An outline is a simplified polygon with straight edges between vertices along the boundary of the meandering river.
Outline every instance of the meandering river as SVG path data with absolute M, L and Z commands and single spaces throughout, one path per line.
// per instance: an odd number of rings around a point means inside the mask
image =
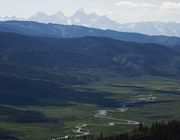
M 74 129 L 71 131 L 74 132 L 74 135 L 67 135 L 62 137 L 56 138 L 51 139 L 53 140 L 60 140 L 72 138 L 76 138 L 86 136 L 92 134 L 89 132 L 91 131 L 87 129 L 87 126 L 97 126 L 108 127 L 112 127 L 116 125 L 122 125 L 120 124 L 129 125 L 138 125 L 140 122 L 135 121 L 131 120 L 116 118 L 112 117 L 107 114 L 110 112 L 124 112 L 128 110 L 128 108 L 124 107 L 123 108 L 119 108 L 114 110 L 100 110 L 96 111 L 96 113 L 94 115 L 95 118 L 104 119 L 108 120 L 110 122 L 103 124 L 90 124 L 92 123 L 83 124 L 79 125 L 81 124 L 76 125 Z

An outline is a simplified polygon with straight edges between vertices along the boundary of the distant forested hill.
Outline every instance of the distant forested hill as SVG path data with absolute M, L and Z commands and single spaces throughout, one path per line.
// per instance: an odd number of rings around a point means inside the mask
M 108 38 L 92 37 L 87 37 L 63 39 L 58 39 L 39 37 L 32 37 L 9 33 L 0 32 L 0 104 L 38 104 L 45 101 L 41 99 L 51 99 L 51 103 L 56 104 L 53 100 L 56 99 L 61 99 L 62 102 L 58 102 L 58 104 L 63 104 L 65 100 L 75 100 L 79 102 L 92 102 L 85 97 L 88 93 L 83 96 L 79 96 L 79 94 L 68 90 L 64 87 L 68 87 L 71 85 L 78 85 L 109 78 L 110 77 L 137 77 L 145 75 L 151 76 L 180 78 L 180 54 L 176 47 L 176 49 L 154 44 L 143 44 L 121 41 Z M 91 99 L 94 103 L 95 100 Z M 97 99 L 99 97 L 93 97 Z
M 4 22 L 0 22 L 0 31 L 7 32 L 16 33 L 24 35 L 39 36 L 43 37 L 62 38 L 69 38 L 80 37 L 91 36 L 102 37 L 106 37 L 119 40 L 135 42 L 140 43 L 151 43 L 163 45 L 170 47 L 176 46 L 180 46 L 180 38 L 176 37 L 160 36 L 151 36 L 138 33 L 118 32 L 119 31 L 108 30 L 104 30 L 92 28 L 85 27 L 81 26 L 69 25 L 49 24 L 46 24 L 28 21 L 8 21 Z

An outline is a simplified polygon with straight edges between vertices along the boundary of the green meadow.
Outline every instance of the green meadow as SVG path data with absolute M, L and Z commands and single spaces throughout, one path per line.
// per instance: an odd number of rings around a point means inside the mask
M 132 104 L 126 112 L 108 112 L 108 116 L 120 119 L 134 120 L 135 121 L 142 122 L 146 125 L 150 125 L 152 122 L 157 120 L 162 121 L 167 121 L 171 119 L 180 119 L 180 110 L 177 109 L 180 108 L 180 86 L 179 88 L 180 81 L 176 80 L 169 79 L 155 78 L 147 78 L 150 80 L 144 80 L 148 77 L 143 77 L 138 79 L 135 78 L 131 79 L 109 79 L 105 81 L 91 83 L 87 85 L 78 85 L 70 87 L 72 89 L 77 92 L 80 91 L 90 91 L 92 96 L 103 93 L 107 94 L 102 100 L 112 101 L 104 105 L 105 106 L 92 103 L 80 103 L 73 101 L 69 101 L 69 104 L 64 106 L 54 106 L 50 105 L 45 106 L 41 105 L 33 106 L 5 106 L 7 107 L 0 115 L 0 128 L 1 130 L 10 132 L 14 135 L 22 139 L 31 140 L 37 140 L 50 139 L 53 137 L 61 137 L 67 135 L 73 135 L 72 129 L 74 129 L 76 125 L 87 124 L 96 124 L 101 125 L 106 124 L 112 120 L 97 118 L 93 117 L 98 110 L 115 110 L 122 107 L 120 103 L 124 102 L 128 102 L 133 103 L 137 102 L 141 95 L 151 95 L 157 98 L 156 102 L 135 104 Z M 122 125 L 107 126 L 109 127 L 99 126 L 87 126 L 86 129 L 88 129 L 92 135 L 97 136 L 101 133 L 105 135 L 110 135 L 117 134 L 125 132 L 130 131 L 137 126 L 133 125 L 126 125 L 120 124 Z M 29 116 L 30 119 L 22 121 L 23 116 Z M 31 118 L 40 118 L 39 121 L 36 121 Z M 111 106 L 113 100 L 116 104 Z M 56 100 L 57 104 L 61 101 Z M 91 99 L 91 96 L 86 97 Z M 18 119 L 11 119 L 15 117 Z

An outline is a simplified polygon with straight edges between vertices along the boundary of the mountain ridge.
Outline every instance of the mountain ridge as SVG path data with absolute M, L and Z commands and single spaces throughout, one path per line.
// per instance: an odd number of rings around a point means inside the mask
M 146 21 L 142 22 L 126 23 L 118 23 L 118 22 L 111 19 L 107 16 L 105 15 L 101 16 L 95 13 L 96 12 L 89 13 L 85 12 L 83 8 L 78 10 L 71 16 L 66 16 L 64 13 L 60 11 L 54 14 L 48 15 L 46 13 L 42 12 L 38 12 L 30 17 L 28 18 L 18 18 L 15 16 L 0 18 L 0 21 L 15 20 L 25 21 L 25 20 L 29 21 L 33 21 L 43 23 L 50 23 L 68 25 L 78 25 L 93 28 L 105 29 L 109 29 L 124 32 L 133 32 L 145 34 L 150 35 L 156 35 L 175 36 L 180 37 L 180 23 L 172 22 L 168 22 L 166 23 L 158 21 Z
M 18 33 L 18 34 L 34 36 L 48 37 L 57 38 L 70 38 L 87 36 L 106 37 L 119 40 L 126 41 L 141 43 L 151 43 L 158 44 L 171 47 L 180 45 L 180 38 L 176 37 L 160 36 L 151 36 L 138 33 L 118 32 L 119 31 L 107 30 L 103 30 L 94 28 L 90 28 L 81 26 L 73 25 L 68 25 L 50 24 L 52 23 L 47 24 L 29 21 L 6 21 L 4 22 L 0 22 L 0 31 L 7 32 Z

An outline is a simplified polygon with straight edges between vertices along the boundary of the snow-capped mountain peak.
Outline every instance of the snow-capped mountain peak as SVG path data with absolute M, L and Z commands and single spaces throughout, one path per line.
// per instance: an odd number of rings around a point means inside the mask
M 75 13 L 76 14 L 86 14 L 85 9 L 83 8 L 78 9 Z
M 49 16 L 45 13 L 43 12 L 42 12 L 37 12 L 37 13 L 31 16 L 31 18 L 45 18 Z
M 143 22 L 129 23 L 121 24 L 113 20 L 106 16 L 107 15 L 101 16 L 99 15 L 94 12 L 90 13 L 88 13 L 82 8 L 78 10 L 70 17 L 65 16 L 63 12 L 60 11 L 54 14 L 49 16 L 45 13 L 43 12 L 39 12 L 35 14 L 26 20 L 39 22 L 46 23 L 52 23 L 70 25 L 77 25 L 95 28 L 105 29 L 109 29 L 126 32 L 134 32 L 146 34 L 151 35 L 158 35 L 175 36 L 179 36 L 180 38 L 180 23 L 170 22 L 165 23 L 163 22 Z M 15 17 L 17 16 L 12 16 L 10 17 L 0 17 L 0 21 L 15 20 L 24 20 L 26 19 L 20 18 Z
M 41 22 L 45 23 L 49 23 L 49 19 L 48 21 L 49 17 L 46 13 L 42 12 L 39 12 L 31 16 L 28 20 L 33 21 Z
M 66 17 L 63 12 L 60 11 L 55 14 L 53 16 L 64 18 L 66 18 Z

